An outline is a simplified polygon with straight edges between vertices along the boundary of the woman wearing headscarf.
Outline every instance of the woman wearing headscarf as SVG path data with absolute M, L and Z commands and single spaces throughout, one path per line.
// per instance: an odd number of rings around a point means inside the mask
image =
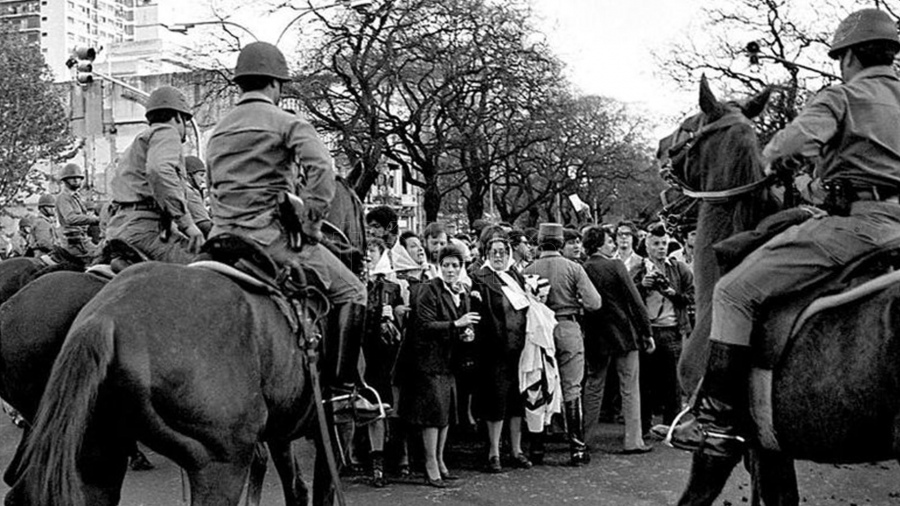
M 464 253 L 454 246 L 450 245 L 441 249 L 438 254 L 440 276 L 423 283 L 418 291 L 417 299 L 413 306 L 412 319 L 413 331 L 407 335 L 405 345 L 412 360 L 406 361 L 400 400 L 400 416 L 410 425 L 421 429 L 425 453 L 426 484 L 440 488 L 447 487 L 445 480 L 452 479 L 443 458 L 453 401 L 455 396 L 455 382 L 451 365 L 451 355 L 456 344 L 470 335 L 471 329 L 480 320 L 478 314 L 469 311 L 469 295 L 459 281 L 459 275 L 464 266 Z
M 499 451 L 504 422 L 508 420 L 513 467 L 529 468 L 533 465 L 521 450 L 522 421 L 524 402 L 518 388 L 519 382 L 518 372 L 520 356 L 525 343 L 528 301 L 522 275 L 511 267 L 513 263 L 511 257 L 512 252 L 507 233 L 497 225 L 484 229 L 481 239 L 481 249 L 486 257 L 486 262 L 473 275 L 473 298 L 478 294 L 481 301 L 475 304 L 482 319 L 476 328 L 475 344 L 477 348 L 476 383 L 479 387 L 475 392 L 473 407 L 476 417 L 486 422 L 490 445 L 488 454 L 487 471 L 495 473 L 502 471 Z

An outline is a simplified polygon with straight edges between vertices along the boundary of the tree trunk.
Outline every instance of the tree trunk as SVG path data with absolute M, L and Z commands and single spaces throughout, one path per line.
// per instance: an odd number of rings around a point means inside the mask
M 442 199 L 436 176 L 426 179 L 426 182 L 423 195 L 423 205 L 425 212 L 425 216 L 426 222 L 423 226 L 437 221 Z

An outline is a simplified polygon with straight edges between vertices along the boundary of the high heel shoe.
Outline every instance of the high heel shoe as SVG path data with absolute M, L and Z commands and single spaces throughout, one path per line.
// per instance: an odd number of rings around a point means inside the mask
M 443 489 L 448 487 L 448 484 L 440 478 L 436 479 L 431 478 L 426 474 L 424 481 L 424 484 L 432 487 L 437 488 Z

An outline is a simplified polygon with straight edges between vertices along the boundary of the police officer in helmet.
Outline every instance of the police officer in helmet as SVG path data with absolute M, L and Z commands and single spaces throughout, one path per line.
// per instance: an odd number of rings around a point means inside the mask
M 211 237 L 225 232 L 240 235 L 257 243 L 281 266 L 298 271 L 304 268 L 315 272 L 319 284 L 334 306 L 330 315 L 329 328 L 323 343 L 324 375 L 335 396 L 350 392 L 358 382 L 357 364 L 367 305 L 366 286 L 320 242 L 320 225 L 335 194 L 335 177 L 332 158 L 313 127 L 307 120 L 278 108 L 284 84 L 291 79 L 284 56 L 274 45 L 255 41 L 242 49 L 235 68 L 234 80 L 243 92 L 234 109 L 218 123 L 210 138 L 207 152 L 209 197 L 213 224 Z M 279 203 L 295 193 L 302 199 L 303 205 L 292 220 L 283 220 L 285 213 L 279 211 Z M 374 408 L 361 397 L 357 402 L 357 409 Z M 296 244 L 292 238 L 303 235 L 302 244 Z M 299 177 L 297 171 L 304 171 L 304 178 Z
M 60 229 L 64 237 L 62 245 L 67 252 L 86 261 L 93 255 L 94 249 L 88 238 L 87 232 L 88 226 L 95 225 L 100 221 L 98 217 L 89 213 L 88 209 L 79 192 L 85 179 L 84 173 L 81 167 L 74 163 L 68 163 L 61 170 L 59 178 L 63 183 L 61 191 L 56 200 L 56 213 Z
M 708 456 L 730 458 L 740 454 L 748 437 L 747 385 L 750 368 L 750 337 L 760 308 L 771 296 L 798 293 L 820 286 L 847 263 L 900 238 L 900 136 L 896 130 L 900 120 L 900 79 L 892 66 L 900 47 L 896 21 L 879 9 L 861 9 L 842 20 L 835 33 L 828 56 L 838 61 L 844 83 L 822 90 L 786 128 L 774 136 L 762 154 L 771 171 L 779 166 L 791 170 L 783 161 L 807 157 L 816 160 L 816 175 L 826 188 L 834 188 L 828 207 L 829 216 L 808 220 L 777 235 L 719 280 L 713 293 L 710 356 L 697 401 L 694 419 L 672 428 L 671 445 L 684 449 L 702 451 Z
M 33 222 L 32 233 L 29 238 L 29 248 L 34 256 L 39 256 L 51 253 L 58 241 L 57 235 L 56 210 L 56 200 L 54 196 L 48 193 L 40 195 L 38 203 L 38 213 Z
M 188 206 L 186 173 L 182 145 L 186 138 L 188 122 L 192 119 L 192 112 L 183 93 L 172 86 L 162 86 L 152 92 L 147 102 L 145 115 L 150 126 L 138 135 L 122 156 L 111 183 L 112 203 L 110 207 L 110 219 L 107 231 L 107 238 L 124 240 L 155 260 L 184 264 L 191 263 L 204 240 L 204 235 L 195 223 Z

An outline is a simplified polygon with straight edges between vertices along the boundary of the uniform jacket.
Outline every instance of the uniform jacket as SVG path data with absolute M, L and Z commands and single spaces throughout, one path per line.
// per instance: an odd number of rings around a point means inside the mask
M 111 183 L 112 201 L 119 203 L 155 202 L 159 209 L 168 215 L 179 230 L 185 231 L 194 224 L 188 206 L 186 194 L 186 178 L 181 138 L 176 128 L 167 124 L 155 124 L 138 135 L 122 156 Z
M 51 252 L 58 242 L 56 221 L 52 218 L 39 213 L 33 223 L 32 232 L 29 238 L 29 248 L 36 252 L 45 253 Z
M 690 320 L 689 307 L 694 304 L 694 296 L 693 275 L 690 269 L 682 262 L 668 258 L 665 264 L 665 275 L 675 292 L 671 297 L 667 297 L 673 304 L 675 311 L 679 329 L 683 337 L 689 336 L 692 330 L 692 325 Z M 643 299 L 647 297 L 650 290 L 644 288 L 641 282 L 647 271 L 646 265 L 649 259 L 639 266 L 633 279 Z
M 847 82 L 824 89 L 811 101 L 789 125 L 775 135 L 762 153 L 767 162 L 797 154 L 822 160 L 817 165 L 816 175 L 826 182 L 836 178 L 849 180 L 855 186 L 870 187 L 874 185 L 894 189 L 900 188 L 900 141 L 895 120 L 900 113 L 900 80 L 891 66 L 876 66 L 862 70 Z
M 582 266 L 561 256 L 559 252 L 553 251 L 544 251 L 538 259 L 525 269 L 525 275 L 535 274 L 550 281 L 550 290 L 546 304 L 557 316 L 581 314 L 582 309 L 591 310 L 599 309 L 602 305 L 600 296 L 585 272 Z
M 236 228 L 265 245 L 272 244 L 282 233 L 275 223 L 279 201 L 285 192 L 293 193 L 301 186 L 300 198 L 330 203 L 335 196 L 335 177 L 332 158 L 311 124 L 301 117 L 278 108 L 270 99 L 260 92 L 249 92 L 242 95 L 236 107 L 219 122 L 213 132 L 208 145 L 207 158 L 209 169 L 209 191 L 212 219 L 216 230 L 231 230 Z M 300 180 L 301 172 L 305 182 Z
M 61 233 L 68 238 L 86 237 L 87 226 L 98 222 L 98 218 L 89 214 L 85 205 L 79 193 L 64 186 L 57 198 L 56 203 L 56 211 Z
M 587 312 L 584 319 L 583 329 L 585 336 L 585 359 L 595 363 L 603 356 L 616 356 L 646 347 L 652 334 L 649 317 L 641 295 L 628 273 L 625 264 L 618 260 L 606 257 L 601 254 L 593 254 L 584 264 L 585 271 L 605 302 L 599 310 Z

